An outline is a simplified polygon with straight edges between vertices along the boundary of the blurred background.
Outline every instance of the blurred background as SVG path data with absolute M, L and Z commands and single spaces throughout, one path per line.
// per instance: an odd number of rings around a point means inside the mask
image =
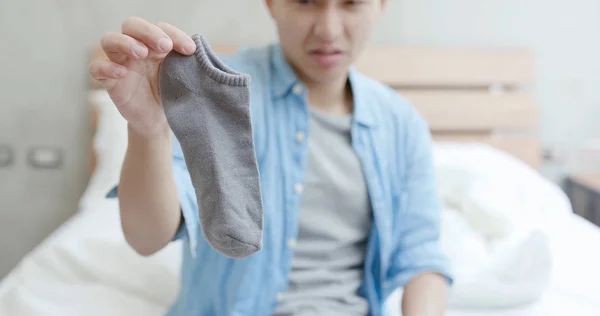
M 262 44 L 276 39 L 275 31 L 262 1 L 234 0 L 179 0 L 175 2 L 151 0 L 1 0 L 0 8 L 0 278 L 6 274 L 21 258 L 76 211 L 78 200 L 84 190 L 88 176 L 89 121 L 86 95 L 88 86 L 87 69 L 91 52 L 98 44 L 102 34 L 107 31 L 120 31 L 121 21 L 132 14 L 155 22 L 166 21 L 191 34 L 202 33 L 211 43 Z M 496 1 L 462 0 L 447 1 L 431 0 L 390 0 L 386 15 L 374 34 L 373 43 L 415 46 L 452 46 L 523 47 L 531 50 L 535 57 L 536 77 L 536 97 L 540 112 L 539 130 L 546 158 L 543 174 L 559 184 L 575 174 L 593 174 L 600 166 L 600 149 L 596 150 L 600 136 L 600 57 L 600 0 L 508 0 Z

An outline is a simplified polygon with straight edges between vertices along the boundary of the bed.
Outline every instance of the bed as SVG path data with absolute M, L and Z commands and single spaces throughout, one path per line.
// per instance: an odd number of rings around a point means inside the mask
M 443 201 L 443 240 L 457 271 L 457 284 L 449 300 L 448 316 L 519 316 L 600 315 L 600 229 L 571 212 L 567 197 L 557 186 L 542 177 L 538 171 L 543 165 L 537 128 L 537 109 L 533 92 L 534 84 L 533 59 L 527 51 L 465 48 L 417 48 L 368 47 L 356 66 L 359 70 L 387 84 L 413 103 L 428 121 L 434 140 L 434 151 L 439 178 L 440 197 Z M 76 214 L 24 258 L 0 284 L 0 315 L 115 315 L 163 315 L 176 296 L 178 284 L 181 244 L 174 242 L 158 253 L 146 258 L 138 256 L 127 245 L 120 229 L 117 200 L 105 198 L 105 194 L 117 181 L 126 145 L 126 124 L 103 89 L 91 80 L 89 94 L 91 138 L 90 179 Z M 387 300 L 389 315 L 400 315 L 401 288 Z M 236 48 L 215 46 L 216 50 L 227 54 Z M 102 52 L 95 51 L 92 58 L 102 58 Z

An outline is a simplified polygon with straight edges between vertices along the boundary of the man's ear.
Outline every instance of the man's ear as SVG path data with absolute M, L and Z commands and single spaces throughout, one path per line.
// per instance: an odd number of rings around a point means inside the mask
M 379 8 L 378 18 L 381 18 L 385 10 L 388 3 L 388 0 L 380 0 L 380 10 Z
M 269 13 L 273 19 L 273 0 L 265 0 L 265 6 L 266 4 L 268 11 L 269 9 Z

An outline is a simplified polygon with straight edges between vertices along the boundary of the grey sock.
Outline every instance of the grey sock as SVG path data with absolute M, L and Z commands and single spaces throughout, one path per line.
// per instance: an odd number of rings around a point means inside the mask
M 199 209 L 199 217 L 204 236 L 210 245 L 221 254 L 234 258 L 243 258 L 258 252 L 262 247 L 263 219 L 263 210 L 258 170 L 254 148 L 250 115 L 250 79 L 249 75 L 234 71 L 220 61 L 201 35 L 196 34 L 192 36 L 197 46 L 196 53 L 188 57 L 172 51 L 163 61 L 159 76 L 159 88 L 167 120 L 175 136 L 181 145 L 184 157 L 195 191 Z

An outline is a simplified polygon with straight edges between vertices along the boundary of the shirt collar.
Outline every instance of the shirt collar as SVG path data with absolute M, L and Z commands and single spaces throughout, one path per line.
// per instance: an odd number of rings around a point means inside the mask
M 368 97 L 369 93 L 368 84 L 365 79 L 357 69 L 352 65 L 349 70 L 349 81 L 351 86 L 353 97 L 354 118 L 359 124 L 374 128 L 377 124 L 376 118 L 374 114 L 372 106 L 373 102 L 368 102 Z
M 271 66 L 273 69 L 273 80 L 272 84 L 274 89 L 275 97 L 278 98 L 286 96 L 292 89 L 294 85 L 300 83 L 299 79 L 290 65 L 287 61 L 284 55 L 280 44 L 277 43 L 270 46 L 271 54 Z M 349 79 L 352 89 L 354 104 L 354 111 L 353 116 L 355 121 L 360 124 L 370 127 L 376 126 L 376 120 L 372 110 L 367 101 L 367 95 L 368 91 L 365 80 L 354 66 L 351 66 L 349 70 Z
M 295 73 L 290 64 L 286 60 L 281 47 L 279 43 L 275 43 L 270 46 L 270 52 L 271 66 L 273 70 L 273 80 L 272 84 L 274 88 L 274 93 L 277 98 L 282 97 L 289 93 L 292 88 L 295 84 L 300 83 Z

